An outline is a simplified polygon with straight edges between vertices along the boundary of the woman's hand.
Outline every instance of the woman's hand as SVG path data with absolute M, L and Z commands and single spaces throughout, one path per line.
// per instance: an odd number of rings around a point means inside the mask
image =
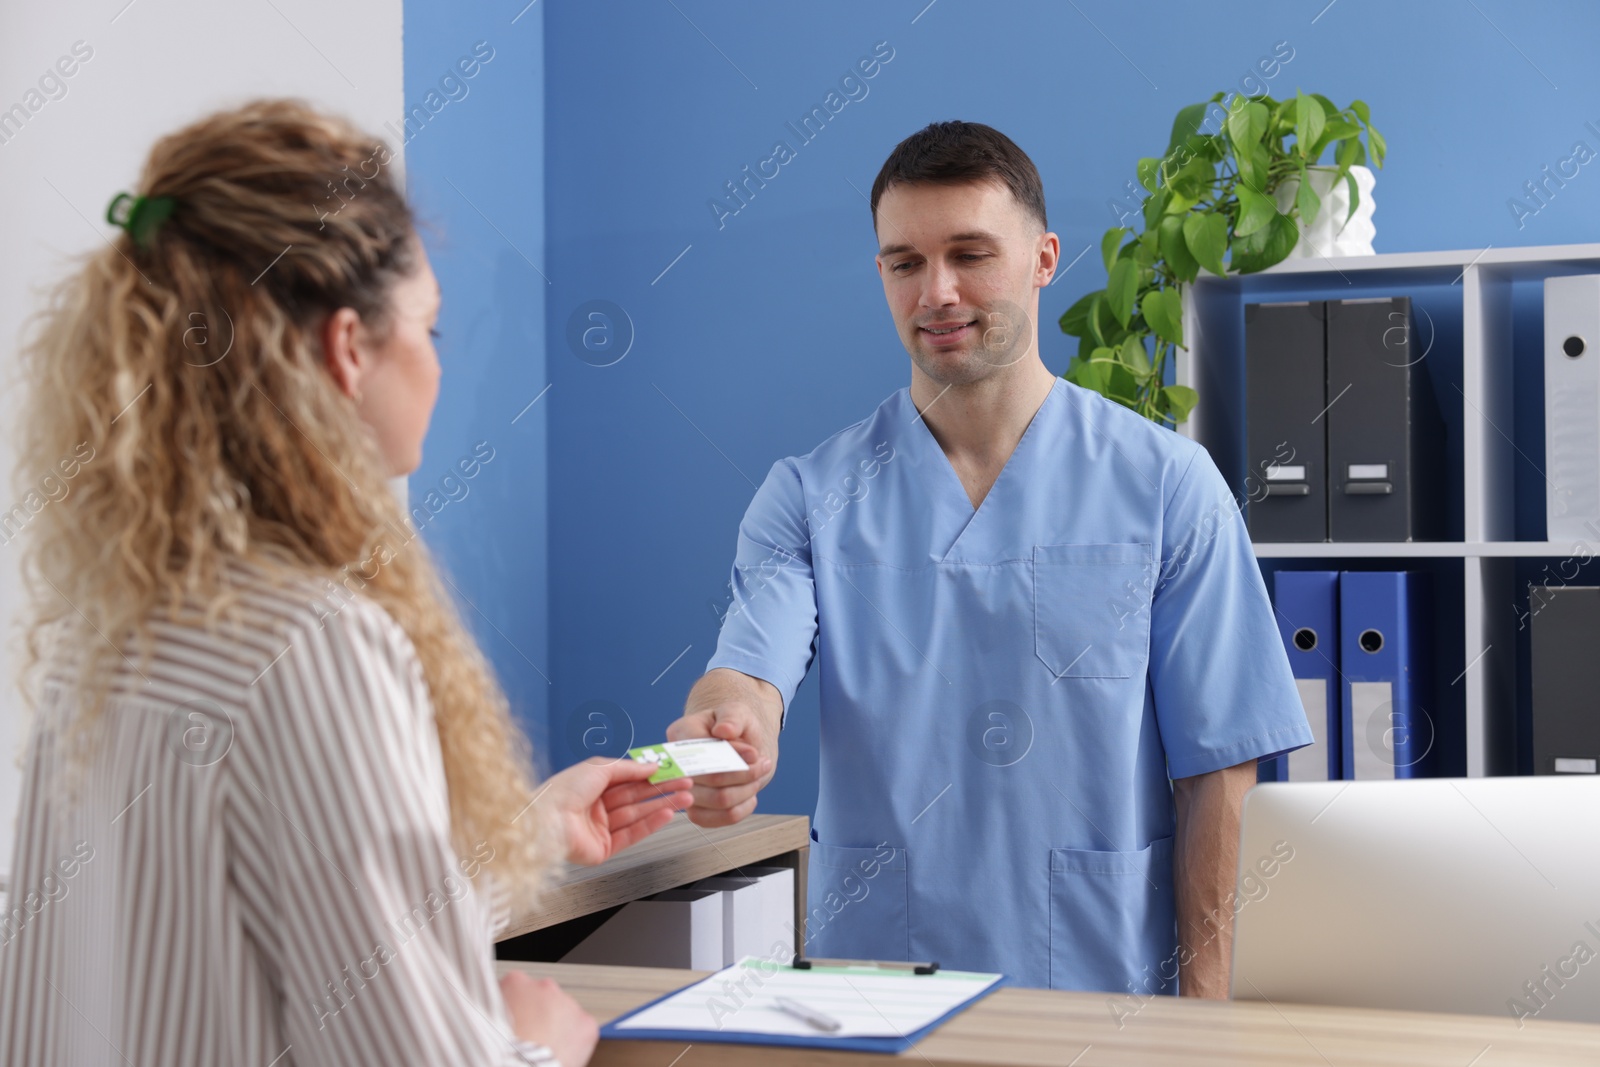
M 651 785 L 646 779 L 658 768 L 625 758 L 620 760 L 595 757 L 552 776 L 546 783 L 544 798 L 562 830 L 567 846 L 567 859 L 576 864 L 595 865 L 666 826 L 675 812 L 691 806 L 693 779 L 685 777 Z
M 564 1067 L 581 1067 L 588 1062 L 598 1041 L 598 1024 L 574 999 L 549 978 L 536 979 L 524 972 L 513 970 L 504 975 L 499 983 L 515 1035 L 522 1040 L 548 1047 Z

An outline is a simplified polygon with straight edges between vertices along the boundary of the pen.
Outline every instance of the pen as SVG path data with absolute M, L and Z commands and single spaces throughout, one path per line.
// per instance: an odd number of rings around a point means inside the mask
M 839 1030 L 842 1026 L 838 1021 L 829 1016 L 790 998 L 782 996 L 775 996 L 774 1000 L 779 1009 L 795 1017 L 820 1030 L 831 1032 Z

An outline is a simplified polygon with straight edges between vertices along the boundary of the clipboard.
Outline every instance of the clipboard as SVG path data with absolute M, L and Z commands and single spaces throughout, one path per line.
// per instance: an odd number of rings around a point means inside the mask
M 866 961 L 802 961 L 810 965 L 798 967 L 756 957 L 746 957 L 734 965 L 648 1003 L 605 1024 L 600 1037 L 615 1040 L 655 1040 L 820 1048 L 883 1053 L 903 1052 L 968 1007 L 1007 983 L 1003 974 L 936 970 L 921 974 L 904 964 L 886 966 Z M 836 1035 L 811 1029 L 769 1006 L 777 995 L 801 1000 L 841 1019 L 845 1032 Z M 863 1034 L 861 1025 L 877 1031 Z

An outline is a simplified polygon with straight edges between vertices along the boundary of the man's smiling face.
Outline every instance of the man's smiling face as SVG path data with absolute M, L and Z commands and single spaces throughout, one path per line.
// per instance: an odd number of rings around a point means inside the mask
M 939 384 L 965 384 L 986 378 L 1016 364 L 1034 350 L 1034 327 L 1025 309 L 1032 306 L 1041 274 L 1039 253 L 1046 236 L 1040 223 L 1031 217 L 1002 183 L 981 181 L 961 184 L 897 183 L 885 190 L 878 204 L 877 222 L 880 250 L 875 259 L 898 333 L 918 370 Z

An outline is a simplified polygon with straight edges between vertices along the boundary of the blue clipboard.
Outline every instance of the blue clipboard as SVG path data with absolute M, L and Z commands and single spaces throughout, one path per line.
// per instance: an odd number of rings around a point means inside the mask
M 951 1019 L 995 991 L 1009 984 L 1009 978 L 1002 974 L 999 979 L 923 1027 L 898 1037 L 861 1036 L 833 1037 L 821 1032 L 814 1035 L 779 1035 L 733 1030 L 645 1029 L 618 1030 L 618 1024 L 704 981 L 700 979 L 661 996 L 612 1020 L 600 1028 L 600 1038 L 619 1040 L 649 1040 L 694 1043 L 720 1043 L 817 1048 L 882 1053 L 897 1053 L 908 1049 Z

